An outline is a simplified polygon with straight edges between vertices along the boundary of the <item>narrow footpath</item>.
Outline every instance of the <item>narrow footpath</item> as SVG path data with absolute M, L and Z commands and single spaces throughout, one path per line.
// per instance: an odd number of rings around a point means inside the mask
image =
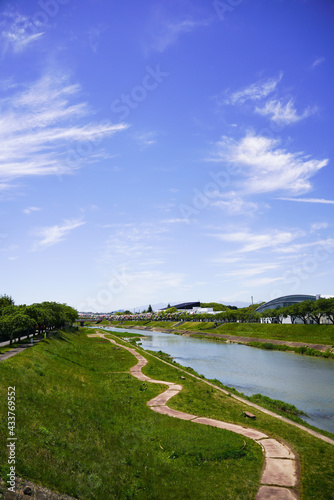
M 117 343 L 115 340 L 108 338 L 102 333 L 97 332 L 87 336 L 92 337 L 100 337 L 108 340 L 112 343 L 126 350 L 135 356 L 137 360 L 137 364 L 130 368 L 130 372 L 133 376 L 142 381 L 167 385 L 168 389 L 146 403 L 155 412 L 184 420 L 220 428 L 237 433 L 254 440 L 261 445 L 265 459 L 260 482 L 260 487 L 255 500 L 299 500 L 299 495 L 298 489 L 299 483 L 299 464 L 297 454 L 285 444 L 271 438 L 264 433 L 250 428 L 246 428 L 242 426 L 221 421 L 189 414 L 172 409 L 166 405 L 167 401 L 179 393 L 182 389 L 182 385 L 176 384 L 171 382 L 156 380 L 150 378 L 142 373 L 142 369 L 148 362 L 146 358 L 140 354 L 134 349 Z

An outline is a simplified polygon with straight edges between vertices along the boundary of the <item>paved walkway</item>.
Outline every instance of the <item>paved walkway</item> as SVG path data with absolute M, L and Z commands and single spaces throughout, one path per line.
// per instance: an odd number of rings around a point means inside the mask
M 13 348 L 6 352 L 2 354 L 0 354 L 0 361 L 4 361 L 13 356 L 18 354 L 26 349 L 31 347 L 42 340 L 44 339 L 40 338 L 34 338 L 22 337 L 21 340 L 27 339 L 27 343 L 23 344 L 19 347 Z M 4 345 L 9 345 L 9 342 L 4 343 L 0 344 L 0 347 Z M 31 343 L 31 340 L 33 340 L 33 343 Z
M 182 389 L 182 385 L 169 382 L 152 379 L 142 373 L 142 368 L 147 364 L 148 360 L 136 351 L 136 350 L 117 343 L 112 339 L 107 339 L 112 343 L 127 350 L 137 358 L 137 364 L 130 368 L 130 372 L 133 376 L 142 381 L 167 385 L 168 389 L 146 403 L 155 412 L 184 420 L 188 420 L 200 424 L 208 425 L 231 431 L 237 433 L 254 440 L 261 445 L 265 459 L 259 489 L 256 500 L 295 500 L 299 499 L 299 494 L 297 489 L 299 484 L 299 465 L 297 455 L 286 445 L 272 438 L 261 432 L 251 428 L 246 428 L 242 426 L 221 421 L 189 414 L 172 409 L 166 405 L 167 401 L 179 393 Z M 89 337 L 98 337 L 107 338 L 103 333 L 90 334 Z

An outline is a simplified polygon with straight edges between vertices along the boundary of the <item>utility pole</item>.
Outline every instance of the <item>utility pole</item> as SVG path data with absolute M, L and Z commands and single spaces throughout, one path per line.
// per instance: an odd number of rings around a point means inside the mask
M 251 296 L 251 302 L 253 306 L 253 296 Z

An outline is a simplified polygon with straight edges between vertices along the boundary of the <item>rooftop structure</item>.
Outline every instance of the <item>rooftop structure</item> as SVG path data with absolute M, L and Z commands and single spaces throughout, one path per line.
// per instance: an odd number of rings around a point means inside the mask
M 259 313 L 269 309 L 279 309 L 283 307 L 287 307 L 307 300 L 315 301 L 321 297 L 320 295 L 305 295 L 297 294 L 295 295 L 291 295 L 279 297 L 265 303 L 260 306 L 256 309 L 256 312 Z

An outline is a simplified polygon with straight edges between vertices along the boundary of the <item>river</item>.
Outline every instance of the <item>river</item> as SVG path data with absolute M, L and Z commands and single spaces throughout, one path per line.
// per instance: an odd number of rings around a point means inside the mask
M 237 344 L 227 344 L 160 332 L 145 331 L 132 329 L 128 330 L 110 328 L 110 330 L 138 333 L 146 336 L 141 342 L 141 347 L 154 351 L 162 351 L 169 354 L 178 363 L 186 367 L 190 367 L 207 378 L 217 379 L 227 386 L 232 387 L 248 396 L 258 393 L 292 404 L 307 414 L 310 418 L 302 417 L 306 422 L 319 428 L 334 433 L 334 360 L 304 356 L 284 352 L 263 350 Z

